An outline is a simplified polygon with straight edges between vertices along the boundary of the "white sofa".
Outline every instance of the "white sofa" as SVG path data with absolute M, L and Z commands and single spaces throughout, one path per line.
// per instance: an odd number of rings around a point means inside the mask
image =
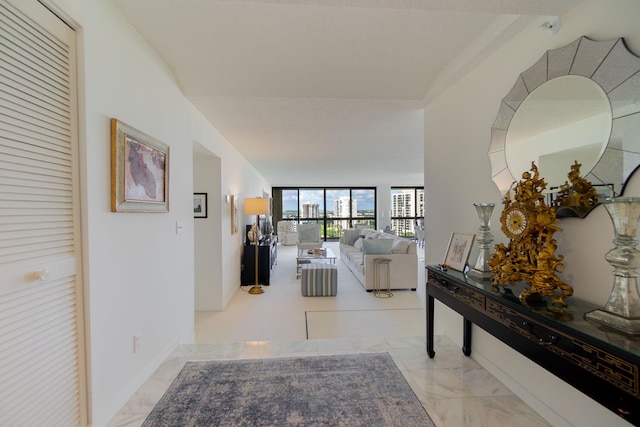
M 370 229 L 345 229 L 340 240 L 340 256 L 343 261 L 367 291 L 372 291 L 374 287 L 374 278 L 373 259 L 378 258 L 387 258 L 392 260 L 390 265 L 391 289 L 407 289 L 416 290 L 418 285 L 418 259 L 416 242 L 390 234 Z M 370 242 L 374 240 L 386 240 L 392 240 L 383 242 Z M 385 272 L 382 277 L 387 277 Z M 365 243 L 366 239 L 370 241 Z

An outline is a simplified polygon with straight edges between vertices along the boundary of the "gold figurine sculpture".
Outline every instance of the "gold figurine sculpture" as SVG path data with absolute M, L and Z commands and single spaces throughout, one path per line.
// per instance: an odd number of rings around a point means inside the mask
M 593 208 L 599 204 L 598 196 L 597 192 L 590 182 L 581 176 L 580 171 L 581 164 L 576 161 L 571 167 L 567 177 L 570 179 L 560 186 L 558 194 L 553 202 L 553 206 L 562 211 L 565 216 L 574 216 L 583 217 Z
M 493 274 L 493 286 L 508 284 L 512 285 L 523 280 L 531 287 L 521 293 L 520 298 L 524 299 L 533 294 L 552 297 L 553 304 L 566 306 L 565 297 L 573 295 L 573 289 L 556 276 L 556 272 L 564 268 L 563 255 L 556 255 L 557 243 L 553 236 L 556 231 L 562 231 L 557 225 L 555 209 L 546 204 L 543 192 L 547 184 L 539 175 L 536 165 L 532 162 L 531 170 L 523 173 L 522 178 L 516 185 L 514 192 L 514 201 L 508 192 L 503 201 L 504 208 L 500 218 L 502 230 L 510 240 L 509 245 L 499 244 L 494 246 L 496 251 L 488 262 Z

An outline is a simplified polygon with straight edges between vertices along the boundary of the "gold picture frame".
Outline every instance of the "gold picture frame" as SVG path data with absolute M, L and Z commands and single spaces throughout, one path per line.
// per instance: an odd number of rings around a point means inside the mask
M 169 207 L 169 146 L 114 118 L 111 121 L 111 212 L 169 212 Z
M 451 236 L 444 261 L 444 264 L 453 269 L 460 271 L 464 271 L 464 269 L 467 264 L 470 252 L 475 238 L 475 234 L 467 234 L 457 233 L 453 232 Z

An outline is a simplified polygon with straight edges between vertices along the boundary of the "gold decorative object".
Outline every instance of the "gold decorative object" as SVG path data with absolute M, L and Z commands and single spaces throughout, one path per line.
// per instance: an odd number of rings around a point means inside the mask
M 504 208 L 500 218 L 502 230 L 510 240 L 509 245 L 498 244 L 493 247 L 496 251 L 488 262 L 493 274 L 493 286 L 508 284 L 512 285 L 523 280 L 531 287 L 521 293 L 520 298 L 525 299 L 531 295 L 549 296 L 556 305 L 566 305 L 565 298 L 573 294 L 573 289 L 556 276 L 556 272 L 564 268 L 562 255 L 556 255 L 557 243 L 553 236 L 556 231 L 562 231 L 556 225 L 558 221 L 555 214 L 555 209 L 546 204 L 543 192 L 547 184 L 539 175 L 536 165 L 532 161 L 531 170 L 524 172 L 514 191 L 514 201 L 508 192 L 503 200 Z
M 597 192 L 590 182 L 583 178 L 580 173 L 581 164 L 575 161 L 568 174 L 569 180 L 559 187 L 559 191 L 556 197 L 553 201 L 553 205 L 556 209 L 559 216 L 574 216 L 583 217 L 599 203 Z

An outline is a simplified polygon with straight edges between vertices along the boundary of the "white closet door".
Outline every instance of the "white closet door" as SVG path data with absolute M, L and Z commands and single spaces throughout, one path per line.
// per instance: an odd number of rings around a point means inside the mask
M 74 426 L 86 424 L 81 283 L 79 272 L 79 239 L 76 168 L 77 124 L 76 117 L 75 34 L 68 26 L 35 0 L 0 0 L 0 426 Z

